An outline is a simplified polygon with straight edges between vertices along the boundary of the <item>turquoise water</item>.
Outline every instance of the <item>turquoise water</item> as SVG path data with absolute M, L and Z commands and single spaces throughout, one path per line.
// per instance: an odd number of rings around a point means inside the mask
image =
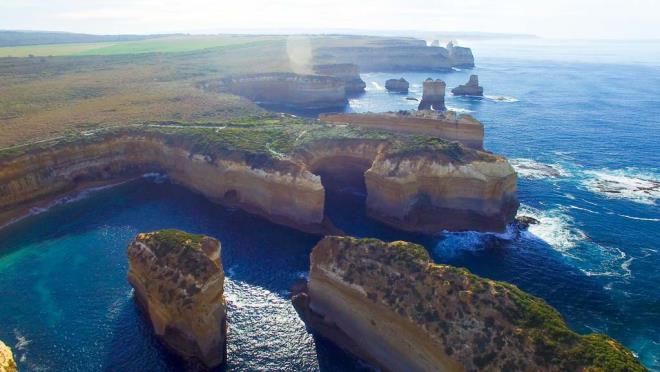
M 427 77 L 444 78 L 450 88 L 466 81 L 470 73 L 478 73 L 486 99 L 447 97 L 447 106 L 476 116 L 486 127 L 486 149 L 508 156 L 520 174 L 519 193 L 521 213 L 539 218 L 541 224 L 522 234 L 439 233 L 434 236 L 409 235 L 384 227 L 363 215 L 364 190 L 347 188 L 329 194 L 330 216 L 341 229 L 355 235 L 414 240 L 425 245 L 437 261 L 463 266 L 480 275 L 512 282 L 553 304 L 578 332 L 604 331 L 634 350 L 648 368 L 660 371 L 660 275 L 660 212 L 658 208 L 660 177 L 660 58 L 654 54 L 660 44 L 566 43 L 527 44 L 475 44 L 477 69 L 443 74 L 364 74 L 369 91 L 351 101 L 350 111 L 381 111 L 413 108 L 416 103 L 382 89 L 387 78 L 404 76 L 413 84 L 409 96 L 420 97 L 420 83 Z M 147 323 L 136 307 L 126 277 L 126 245 L 137 232 L 165 228 L 178 228 L 215 236 L 222 240 L 229 305 L 230 330 L 228 370 L 357 370 L 365 367 L 334 347 L 309 335 L 287 301 L 291 283 L 306 274 L 309 252 L 319 238 L 274 225 L 240 211 L 224 209 L 180 187 L 151 179 L 144 179 L 93 193 L 77 202 L 61 205 L 0 230 L 0 338 L 12 346 L 23 370 L 85 371 L 90 370 L 178 370 L 192 367 L 167 354 L 152 336 Z

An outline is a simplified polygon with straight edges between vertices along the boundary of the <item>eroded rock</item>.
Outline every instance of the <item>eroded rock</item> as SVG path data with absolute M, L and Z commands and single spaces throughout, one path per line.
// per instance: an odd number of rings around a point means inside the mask
M 423 95 L 418 107 L 418 110 L 431 110 L 442 111 L 446 110 L 445 101 L 445 95 L 446 83 L 439 79 L 434 80 L 431 78 L 427 78 L 423 84 Z
M 7 345 L 0 341 L 0 372 L 17 372 L 17 365 L 13 357 L 12 351 Z
M 409 82 L 402 77 L 403 78 L 395 79 L 388 79 L 385 84 L 385 87 L 388 91 L 400 93 L 407 93 L 409 89 Z
M 367 84 L 361 79 L 358 65 L 347 63 L 343 64 L 330 64 L 314 65 L 314 71 L 316 74 L 335 77 L 341 79 L 346 83 L 345 88 L 346 94 L 351 95 L 359 94 L 364 92 Z
M 330 236 L 325 238 L 312 250 L 308 284 L 297 284 L 292 293 L 292 301 L 301 317 L 312 330 L 352 353 L 384 370 L 397 371 L 645 371 L 632 353 L 613 339 L 601 334 L 579 335 L 569 329 L 559 313 L 542 300 L 525 293 L 513 285 L 478 277 L 464 269 L 434 264 L 423 246 L 405 242 L 384 243 L 380 240 Z
M 199 360 L 207 367 L 218 366 L 226 361 L 226 307 L 224 295 L 224 272 L 220 257 L 220 241 L 207 236 L 190 234 L 176 230 L 162 230 L 154 232 L 138 234 L 128 247 L 129 270 L 127 278 L 135 290 L 135 299 L 145 311 L 155 332 L 167 347 L 182 357 Z
M 464 85 L 460 85 L 452 90 L 452 94 L 459 96 L 483 96 L 483 87 L 479 86 L 478 75 L 471 75 L 468 82 Z

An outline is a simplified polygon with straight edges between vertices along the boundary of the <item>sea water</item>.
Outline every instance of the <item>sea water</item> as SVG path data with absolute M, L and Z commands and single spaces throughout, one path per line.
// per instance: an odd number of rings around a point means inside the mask
M 348 187 L 328 194 L 328 213 L 338 226 L 352 235 L 411 240 L 425 245 L 437 262 L 466 267 L 478 275 L 508 281 L 544 299 L 560 311 L 572 328 L 581 333 L 604 332 L 631 348 L 649 369 L 660 370 L 660 213 L 658 206 L 660 179 L 660 59 L 658 42 L 620 43 L 529 41 L 472 44 L 477 68 L 446 73 L 363 73 L 368 92 L 351 100 L 348 112 L 383 111 L 414 108 L 417 102 L 406 98 L 421 98 L 421 82 L 428 77 L 444 79 L 450 88 L 467 81 L 469 74 L 478 73 L 485 98 L 446 97 L 448 108 L 473 115 L 485 124 L 485 148 L 508 157 L 519 174 L 520 213 L 541 220 L 527 232 L 494 234 L 440 232 L 432 236 L 402 233 L 368 219 L 363 210 L 364 198 L 364 189 Z M 80 371 L 97 370 L 176 370 L 193 367 L 166 352 L 152 334 L 149 324 L 135 303 L 127 277 L 126 246 L 137 232 L 171 227 L 214 236 L 222 240 L 222 257 L 227 277 L 226 290 L 230 326 L 227 370 L 358 370 L 368 368 L 329 343 L 308 334 L 288 300 L 291 283 L 307 274 L 310 250 L 320 237 L 278 226 L 241 211 L 223 208 L 181 187 L 150 177 L 96 192 L 76 202 L 60 205 L 0 230 L 0 339 L 10 345 L 22 370 Z M 412 84 L 408 95 L 390 94 L 383 89 L 385 79 L 404 77 Z

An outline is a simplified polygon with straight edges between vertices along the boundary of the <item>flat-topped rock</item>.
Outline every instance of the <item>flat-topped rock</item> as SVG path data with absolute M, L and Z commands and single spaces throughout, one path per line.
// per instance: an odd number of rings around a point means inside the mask
M 409 82 L 402 77 L 403 78 L 397 79 L 388 79 L 385 84 L 385 88 L 389 91 L 400 93 L 407 93 L 409 89 Z
M 226 308 L 224 296 L 224 272 L 220 257 L 220 241 L 207 236 L 191 234 L 176 230 L 161 230 L 155 232 L 138 234 L 128 247 L 129 270 L 127 278 L 135 290 L 135 298 L 147 314 L 155 332 L 168 348 L 183 357 L 199 360 L 207 367 L 214 367 L 226 362 Z
M 423 95 L 417 110 L 431 110 L 442 111 L 446 110 L 445 101 L 445 95 L 446 83 L 440 79 L 433 80 L 432 78 L 427 78 L 423 83 Z
M 0 372 L 17 372 L 17 366 L 15 361 L 11 349 L 7 345 L 0 341 Z
M 346 85 L 345 89 L 347 94 L 351 95 L 363 93 L 366 87 L 366 83 L 361 79 L 360 75 L 359 66 L 349 63 L 345 63 L 341 64 L 323 64 L 314 66 L 314 72 L 319 75 L 330 76 L 342 79 Z
M 470 48 L 463 47 L 459 46 L 454 42 L 450 41 L 446 48 L 448 52 L 449 60 L 451 61 L 452 67 L 465 68 L 471 68 L 475 66 L 474 61 L 474 57 Z
M 471 75 L 468 82 L 455 88 L 451 91 L 453 95 L 460 96 L 483 96 L 483 87 L 479 86 L 478 75 Z
M 422 246 L 402 241 L 387 243 L 378 240 L 330 236 L 320 241 L 311 253 L 308 283 L 297 285 L 292 292 L 292 301 L 300 316 L 312 330 L 362 359 L 385 371 L 642 371 L 646 370 L 630 351 L 616 341 L 602 334 L 580 335 L 569 329 L 559 313 L 542 300 L 526 293 L 512 285 L 475 276 L 465 269 L 435 264 Z

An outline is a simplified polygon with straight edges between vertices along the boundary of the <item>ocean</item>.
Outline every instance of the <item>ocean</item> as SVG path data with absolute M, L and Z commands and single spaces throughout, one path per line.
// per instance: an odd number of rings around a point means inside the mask
M 477 68 L 446 73 L 363 73 L 368 92 L 351 100 L 347 111 L 374 112 L 415 108 L 417 102 L 406 98 L 421 98 L 421 82 L 428 77 L 444 79 L 450 88 L 466 82 L 470 74 L 478 74 L 485 98 L 446 97 L 448 108 L 474 116 L 485 124 L 485 149 L 508 157 L 519 174 L 520 213 L 541 220 L 527 232 L 494 234 L 440 232 L 431 236 L 402 233 L 371 220 L 364 213 L 364 189 L 347 187 L 328 194 L 330 216 L 338 226 L 351 235 L 410 240 L 423 244 L 437 262 L 466 267 L 478 275 L 510 282 L 542 298 L 559 310 L 573 329 L 581 333 L 604 332 L 631 348 L 649 370 L 660 371 L 660 213 L 660 42 L 624 42 L 553 41 L 533 40 L 464 43 L 474 49 Z M 307 274 L 310 250 L 320 237 L 278 226 L 238 210 L 226 209 L 160 177 L 147 177 L 115 187 L 94 191 L 60 204 L 0 230 L 0 338 L 13 348 L 20 369 L 30 371 L 150 370 L 173 371 L 194 367 L 168 354 L 153 336 L 146 319 L 135 305 L 127 279 L 126 247 L 137 232 L 173 227 L 221 239 L 230 327 L 227 370 L 363 370 L 367 367 L 331 344 L 308 334 L 288 300 L 291 284 Z M 383 88 L 386 79 L 404 77 L 412 84 L 408 95 L 390 94 Z

